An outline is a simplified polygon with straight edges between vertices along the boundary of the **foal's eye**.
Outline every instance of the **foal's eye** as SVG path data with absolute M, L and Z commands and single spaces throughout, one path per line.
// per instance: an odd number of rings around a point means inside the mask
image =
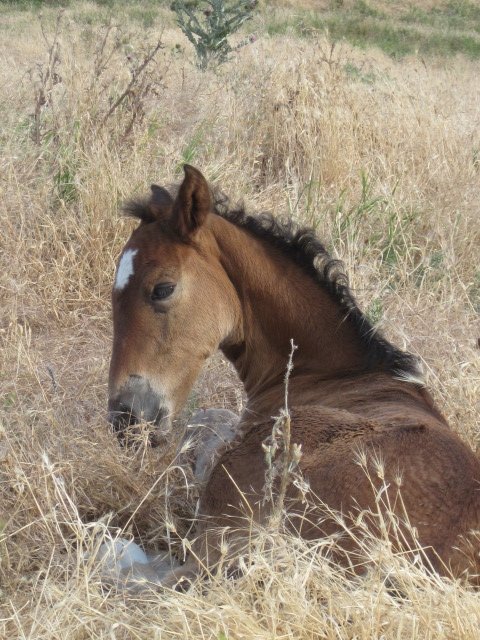
M 154 286 L 151 294 L 151 298 L 153 301 L 162 300 L 166 299 L 172 294 L 175 289 L 175 284 L 158 284 Z

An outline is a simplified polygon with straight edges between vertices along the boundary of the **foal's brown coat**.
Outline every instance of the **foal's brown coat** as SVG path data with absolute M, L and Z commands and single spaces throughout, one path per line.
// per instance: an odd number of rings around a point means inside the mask
M 159 425 L 164 424 L 181 408 L 203 361 L 219 346 L 234 364 L 244 384 L 249 401 L 239 423 L 238 437 L 214 468 L 200 501 L 200 517 L 192 557 L 165 582 L 172 586 L 183 574 L 191 578 L 203 565 L 213 566 L 219 557 L 218 527 L 246 528 L 238 507 L 247 500 L 254 518 L 264 522 L 270 507 L 260 503 L 266 476 L 262 443 L 272 430 L 272 418 L 283 406 L 285 369 L 292 338 L 298 347 L 288 388 L 292 419 L 292 441 L 302 445 L 301 469 L 315 494 L 330 507 L 346 514 L 358 514 L 358 508 L 375 510 L 375 492 L 358 462 L 358 452 L 364 450 L 369 458 L 380 459 L 385 466 L 390 502 L 402 518 L 405 509 L 434 565 L 440 572 L 478 573 L 478 548 L 473 563 L 461 549 L 472 531 L 480 529 L 480 463 L 476 456 L 451 430 L 416 377 L 414 360 L 371 332 L 372 327 L 358 309 L 337 267 L 310 233 L 293 235 L 267 218 L 253 220 L 238 212 L 221 215 L 214 212 L 208 185 L 198 170 L 185 166 L 185 178 L 174 201 L 166 191 L 155 186 L 151 202 L 132 204 L 129 212 L 143 220 L 124 248 L 136 252 L 129 284 L 113 293 L 114 341 L 110 378 L 110 407 L 114 424 L 121 430 L 127 413 L 129 422 L 140 420 L 142 412 Z M 294 519 L 303 509 L 290 491 L 292 522 L 309 539 L 335 531 L 335 521 L 309 522 Z M 401 476 L 401 500 L 397 493 Z

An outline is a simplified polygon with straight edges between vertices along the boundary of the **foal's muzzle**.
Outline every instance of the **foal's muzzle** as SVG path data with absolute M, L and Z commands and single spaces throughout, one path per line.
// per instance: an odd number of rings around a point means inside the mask
M 113 395 L 109 398 L 108 407 L 108 419 L 121 443 L 125 444 L 129 433 L 135 433 L 134 425 L 142 422 L 153 423 L 157 428 L 150 432 L 149 439 L 152 446 L 157 446 L 161 440 L 160 433 L 168 430 L 171 424 L 170 413 L 167 407 L 164 397 L 153 390 L 148 380 L 138 375 L 130 375 L 126 383 Z

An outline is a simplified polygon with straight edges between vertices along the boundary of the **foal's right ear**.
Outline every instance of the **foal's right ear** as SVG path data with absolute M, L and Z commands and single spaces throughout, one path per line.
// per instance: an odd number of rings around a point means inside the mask
M 190 238 L 203 223 L 212 207 L 212 199 L 209 186 L 206 180 L 200 171 L 191 166 L 186 164 L 184 168 L 185 177 L 180 187 L 173 206 L 173 211 L 171 221 L 175 231 L 181 238 L 186 239 Z

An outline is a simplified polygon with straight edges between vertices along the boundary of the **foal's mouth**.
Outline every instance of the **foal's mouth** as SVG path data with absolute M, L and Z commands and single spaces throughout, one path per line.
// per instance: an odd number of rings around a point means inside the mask
M 108 420 L 121 445 L 137 444 L 146 440 L 153 447 L 158 446 L 164 442 L 171 427 L 171 414 L 162 397 L 152 389 L 148 381 L 143 377 L 136 375 L 131 375 L 126 383 L 114 396 L 109 399 L 108 408 Z
M 116 434 L 119 442 L 122 446 L 137 445 L 142 441 L 147 442 L 150 446 L 155 447 L 165 443 L 171 428 L 171 421 L 169 416 L 166 411 L 159 412 L 158 418 L 154 421 L 148 421 L 142 418 L 138 419 L 132 414 L 131 410 L 126 407 L 122 409 L 110 410 L 108 414 L 108 421 L 110 424 L 112 432 Z

